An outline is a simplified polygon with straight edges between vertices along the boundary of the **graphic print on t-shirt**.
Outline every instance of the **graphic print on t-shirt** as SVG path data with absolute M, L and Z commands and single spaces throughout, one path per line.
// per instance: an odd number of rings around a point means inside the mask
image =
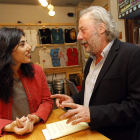
M 77 41 L 76 36 L 76 31 L 73 27 L 72 29 L 65 29 L 65 43 L 75 43 Z
M 54 66 L 60 66 L 60 60 L 58 56 L 59 50 L 60 49 L 51 49 L 50 56 L 51 54 L 52 62 L 52 66 L 56 67 Z
M 37 32 L 34 28 L 33 30 L 24 30 L 25 36 L 27 40 L 27 43 L 31 46 L 36 46 L 37 44 Z
M 68 66 L 74 65 L 78 65 L 78 52 L 76 48 L 68 48 L 67 50 L 68 62 Z
M 53 44 L 64 44 L 63 33 L 63 32 L 62 28 L 58 28 L 60 29 L 51 29 L 52 35 L 52 40 Z
M 67 54 L 66 56 L 67 50 L 65 49 L 61 49 L 59 50 L 59 54 L 60 62 L 61 66 L 68 66 L 68 61 Z
M 43 64 L 43 68 L 48 68 L 52 67 L 52 60 L 50 54 L 50 49 L 48 48 L 44 50 L 42 49 L 39 50 L 40 62 L 40 64 Z
M 44 29 L 39 29 L 40 39 L 40 44 L 51 44 L 52 43 L 51 40 L 51 30 L 48 28 Z

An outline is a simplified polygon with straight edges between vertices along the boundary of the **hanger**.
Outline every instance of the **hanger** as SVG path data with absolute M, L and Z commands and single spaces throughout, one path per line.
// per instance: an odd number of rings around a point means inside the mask
M 68 28 L 72 28 L 69 24 Z
M 56 49 L 59 48 L 55 45 L 53 49 Z
M 30 26 L 29 25 L 26 29 L 26 30 L 29 29 L 34 29 Z
M 69 47 L 73 49 L 75 47 L 71 46 Z
M 44 24 L 41 28 L 40 26 L 40 29 L 46 29 L 47 28 Z
M 45 46 L 40 50 L 47 50 L 47 47 Z
M 63 45 L 62 48 L 65 49 L 67 48 Z
M 57 25 L 56 24 L 54 28 L 56 29 L 59 29 L 59 26 Z

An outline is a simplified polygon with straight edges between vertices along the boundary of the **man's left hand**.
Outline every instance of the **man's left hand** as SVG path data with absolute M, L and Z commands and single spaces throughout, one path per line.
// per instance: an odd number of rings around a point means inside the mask
M 66 113 L 62 115 L 60 119 L 64 119 L 68 118 L 67 123 L 73 122 L 72 123 L 72 125 L 75 125 L 81 122 L 90 122 L 90 113 L 89 108 L 82 105 L 80 105 L 73 103 L 63 103 L 64 108 L 65 107 L 69 107 L 73 109 L 69 109 Z

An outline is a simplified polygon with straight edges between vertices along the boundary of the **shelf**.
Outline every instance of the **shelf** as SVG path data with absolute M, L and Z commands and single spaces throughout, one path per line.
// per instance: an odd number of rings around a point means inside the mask
M 35 46 L 38 47 L 42 47 L 47 46 L 45 47 L 49 46 L 48 47 L 61 46 L 77 46 L 77 43 L 67 43 L 63 44 L 39 44 Z
M 45 68 L 44 70 L 45 74 L 49 74 L 58 73 L 69 73 L 73 72 L 82 71 L 82 67 L 78 66 L 70 66 L 68 67 L 64 67 L 50 68 Z
M 41 24 L 27 23 L 24 24 L 20 23 L 0 23 L 0 26 L 57 26 L 55 25 L 60 26 L 76 26 L 76 24 L 74 23 L 39 23 Z

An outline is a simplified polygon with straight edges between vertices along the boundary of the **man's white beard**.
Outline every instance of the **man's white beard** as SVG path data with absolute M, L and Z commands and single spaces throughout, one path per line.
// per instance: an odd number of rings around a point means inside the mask
M 99 52 L 100 49 L 99 49 L 101 45 L 101 39 L 97 31 L 96 30 L 93 34 L 93 35 L 89 40 L 88 42 L 89 46 L 89 50 L 86 50 L 90 52 L 87 52 L 91 54 L 94 55 Z

